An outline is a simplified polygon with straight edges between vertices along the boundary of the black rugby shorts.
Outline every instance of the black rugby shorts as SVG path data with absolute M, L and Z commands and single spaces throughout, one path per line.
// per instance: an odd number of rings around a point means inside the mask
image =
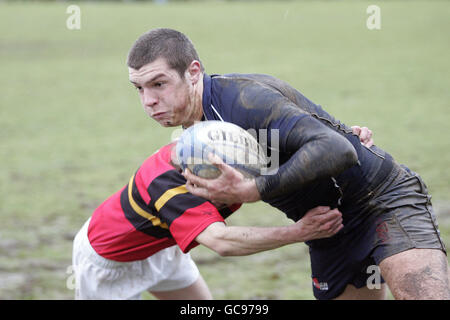
M 419 175 L 402 165 L 395 164 L 394 168 L 386 180 L 374 193 L 355 218 L 350 229 L 345 227 L 335 236 L 329 239 L 308 242 L 311 260 L 312 284 L 314 295 L 317 299 L 332 299 L 340 295 L 349 283 L 358 288 L 368 285 L 372 288 L 378 284 L 384 282 L 377 269 L 377 265 L 384 259 L 395 254 L 415 248 L 439 249 L 446 253 L 444 244 L 441 238 L 436 219 L 426 185 Z

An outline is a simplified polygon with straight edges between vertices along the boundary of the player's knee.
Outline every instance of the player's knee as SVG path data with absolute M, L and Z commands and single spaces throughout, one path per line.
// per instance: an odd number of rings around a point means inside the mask
M 399 253 L 383 260 L 380 264 L 381 272 L 383 277 L 387 282 L 392 293 L 396 299 L 450 299 L 450 289 L 448 273 L 448 264 L 446 256 L 441 250 L 429 249 L 414 249 Z
M 417 270 L 410 271 L 397 278 L 391 286 L 391 291 L 396 299 L 406 299 L 427 300 L 436 299 L 440 300 L 445 299 L 445 300 L 450 299 L 450 291 L 448 279 L 446 272 L 442 272 L 439 270 L 433 270 L 430 266 L 426 266 Z

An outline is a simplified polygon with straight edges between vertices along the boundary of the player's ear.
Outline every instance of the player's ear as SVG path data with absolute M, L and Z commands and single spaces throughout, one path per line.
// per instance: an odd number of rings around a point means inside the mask
M 201 64 L 198 60 L 193 60 L 189 66 L 188 67 L 186 73 L 189 78 L 188 78 L 192 84 L 193 85 L 195 85 L 201 78 L 202 71 Z

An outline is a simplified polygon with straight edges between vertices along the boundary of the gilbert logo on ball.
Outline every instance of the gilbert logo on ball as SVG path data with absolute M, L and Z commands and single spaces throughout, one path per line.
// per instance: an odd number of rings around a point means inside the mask
M 255 138 L 245 130 L 234 124 L 220 121 L 204 121 L 196 124 L 185 130 L 178 140 L 176 147 L 176 153 L 177 161 L 183 170 L 189 168 L 193 174 L 205 178 L 212 179 L 220 176 L 220 170 L 210 163 L 207 156 L 211 153 L 222 159 L 222 161 L 241 172 L 245 177 L 250 178 L 260 175 L 261 171 L 265 164 L 265 156 Z

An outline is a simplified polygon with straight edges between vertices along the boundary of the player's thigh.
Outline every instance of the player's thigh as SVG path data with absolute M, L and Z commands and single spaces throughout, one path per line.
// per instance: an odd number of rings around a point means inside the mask
M 450 292 L 448 270 L 448 262 L 445 253 L 438 249 L 411 249 L 396 254 L 382 260 L 379 265 L 383 277 L 387 283 L 392 293 L 396 299 L 450 299 Z
M 386 293 L 387 288 L 385 283 L 381 283 L 379 289 L 375 288 L 368 288 L 367 286 L 360 288 L 356 288 L 355 286 L 348 284 L 343 293 L 334 299 L 337 300 L 382 300 L 386 299 Z
M 201 274 L 196 281 L 192 284 L 185 288 L 178 289 L 169 291 L 148 291 L 158 299 L 163 300 L 211 300 L 212 296 L 208 287 Z

